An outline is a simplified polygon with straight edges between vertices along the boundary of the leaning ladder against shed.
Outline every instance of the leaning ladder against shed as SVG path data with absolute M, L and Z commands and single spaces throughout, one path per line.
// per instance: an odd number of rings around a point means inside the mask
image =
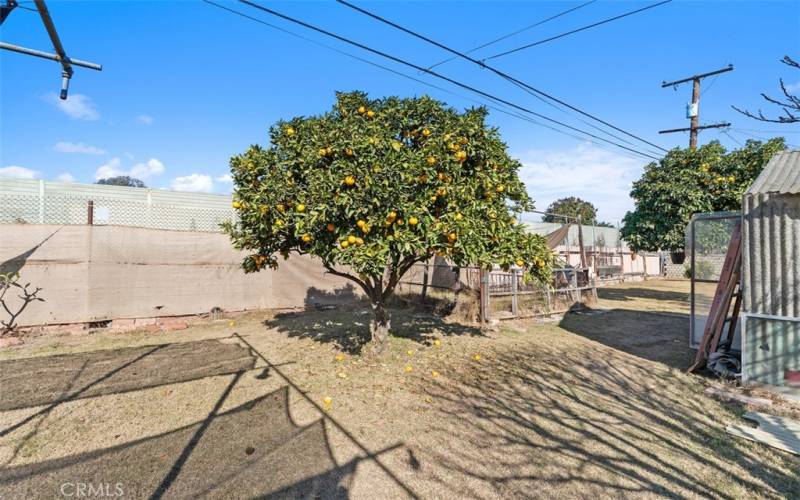
M 735 291 L 740 282 L 742 251 L 742 232 L 741 221 L 734 226 L 733 231 L 713 300 L 709 311 L 709 315 L 705 325 L 702 339 L 700 343 L 694 362 L 687 371 L 692 372 L 704 367 L 710 354 L 717 350 L 722 332 L 726 323 L 729 323 L 728 336 L 729 340 L 733 337 L 738 319 L 741 302 L 741 290 Z M 732 300 L 736 297 L 732 316 L 728 317 Z

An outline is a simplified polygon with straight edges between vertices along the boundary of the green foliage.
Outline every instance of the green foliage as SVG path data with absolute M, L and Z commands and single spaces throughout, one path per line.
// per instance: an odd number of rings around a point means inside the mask
M 622 236 L 635 251 L 682 250 L 684 246 L 684 231 L 693 213 L 732 210 L 740 210 L 742 195 L 759 174 L 768 160 L 777 152 L 785 149 L 784 138 L 775 138 L 765 143 L 749 140 L 743 148 L 729 152 L 716 140 L 695 150 L 675 148 L 657 163 L 653 162 L 647 165 L 641 178 L 633 184 L 631 195 L 636 204 L 635 210 L 626 214 L 621 230 Z
M 459 113 L 428 97 L 370 99 L 362 92 L 338 93 L 335 107 L 323 115 L 280 121 L 270 129 L 271 144 L 266 148 L 256 145 L 231 160 L 235 205 L 240 220 L 225 226 L 237 248 L 252 251 L 242 264 L 247 273 L 278 265 L 277 256 L 295 252 L 319 257 L 327 268 L 358 283 L 376 303 L 385 299 L 401 276 L 414 263 L 439 254 L 459 265 L 524 264 L 530 278 L 549 281 L 552 256 L 543 237 L 526 233 L 513 216 L 533 206 L 518 175 L 520 163 L 509 157 L 496 129 L 485 125 L 486 109 L 478 108 Z
M 566 220 L 553 214 L 563 215 L 573 217 L 580 217 L 582 223 L 587 224 L 597 223 L 596 218 L 597 210 L 592 203 L 576 197 L 567 197 L 555 201 L 549 205 L 546 211 L 548 213 L 543 218 L 543 222 L 549 222 L 564 223 Z
M 734 219 L 700 219 L 695 221 L 694 226 L 694 250 L 696 255 L 726 254 L 734 227 L 737 221 Z M 687 234 L 687 242 L 691 242 L 690 240 L 691 234 Z
M 695 279 L 713 280 L 718 278 L 718 270 L 714 262 L 707 260 L 696 260 L 695 265 Z M 687 279 L 692 279 L 692 271 L 690 262 L 684 265 L 685 270 L 684 275 Z
M 108 185 L 131 187 L 144 188 L 147 187 L 144 182 L 136 178 L 131 177 L 126 175 L 124 176 L 117 176 L 103 179 L 99 179 L 95 184 Z

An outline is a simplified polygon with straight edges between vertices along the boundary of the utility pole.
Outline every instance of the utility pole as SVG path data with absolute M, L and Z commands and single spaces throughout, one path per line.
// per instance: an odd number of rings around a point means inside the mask
M 671 129 L 659 131 L 660 134 L 690 131 L 690 140 L 689 147 L 694 150 L 697 145 L 697 135 L 699 130 L 714 128 L 730 127 L 730 123 L 720 123 L 700 126 L 699 118 L 700 80 L 707 77 L 712 76 L 731 71 L 735 68 L 730 63 L 727 67 L 714 71 L 696 75 L 683 79 L 670 82 L 662 82 L 662 88 L 669 87 L 676 87 L 681 84 L 691 81 L 693 84 L 691 104 L 687 105 L 687 116 L 690 120 L 690 126 L 686 128 Z

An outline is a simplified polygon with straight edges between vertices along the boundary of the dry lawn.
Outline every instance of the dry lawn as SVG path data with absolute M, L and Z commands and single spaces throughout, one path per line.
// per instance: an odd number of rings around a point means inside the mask
M 200 323 L 186 330 L 158 334 L 97 332 L 89 335 L 29 338 L 26 344 L 0 352 L 0 497 L 52 498 L 75 491 L 79 484 L 120 486 L 126 497 L 166 497 L 406 498 L 627 497 L 800 498 L 800 459 L 766 447 L 726 436 L 725 425 L 741 421 L 743 406 L 706 399 L 702 390 L 715 381 L 681 371 L 690 362 L 686 282 L 652 281 L 602 288 L 597 308 L 550 323 L 508 323 L 495 333 L 448 322 L 430 314 L 409 309 L 394 310 L 391 346 L 382 361 L 371 363 L 354 354 L 370 316 L 364 306 L 275 314 L 255 313 Z

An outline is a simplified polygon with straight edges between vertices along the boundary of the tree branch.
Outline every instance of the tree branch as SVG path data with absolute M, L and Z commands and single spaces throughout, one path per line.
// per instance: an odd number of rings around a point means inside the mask
M 782 111 L 785 116 L 780 115 L 775 118 L 767 118 L 759 108 L 757 115 L 751 112 L 737 108 L 736 106 L 732 106 L 733 109 L 742 114 L 753 119 L 765 122 L 786 124 L 800 122 L 800 116 L 792 112 L 800 112 L 800 98 L 790 93 L 785 84 L 782 78 L 779 79 L 781 90 L 787 101 L 783 101 L 769 96 L 765 93 L 761 93 L 762 98 L 769 103 L 781 107 Z M 780 62 L 796 69 L 800 69 L 800 64 L 786 54 Z
M 372 286 L 366 282 L 348 273 L 341 272 L 334 269 L 331 265 L 327 263 L 323 263 L 328 273 L 341 277 L 348 279 L 356 283 L 364 290 L 368 297 L 373 298 L 373 294 L 374 292 Z
M 393 292 L 398 283 L 409 269 L 416 263 L 427 258 L 427 255 L 423 256 L 415 256 L 409 257 L 394 267 L 393 267 L 391 275 L 386 287 L 381 295 L 381 301 L 386 300 Z

